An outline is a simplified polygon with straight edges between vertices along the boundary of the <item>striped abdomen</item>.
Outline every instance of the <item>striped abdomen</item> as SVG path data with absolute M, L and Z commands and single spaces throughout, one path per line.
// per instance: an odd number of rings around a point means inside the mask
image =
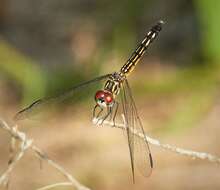
M 130 58 L 128 60 L 123 66 L 120 71 L 122 73 L 126 75 L 128 75 L 133 70 L 136 65 L 147 49 L 149 45 L 157 36 L 160 31 L 161 31 L 162 27 L 163 21 L 159 21 L 156 25 L 154 25 L 148 33 L 147 35 L 141 43 L 137 48 L 132 54 Z

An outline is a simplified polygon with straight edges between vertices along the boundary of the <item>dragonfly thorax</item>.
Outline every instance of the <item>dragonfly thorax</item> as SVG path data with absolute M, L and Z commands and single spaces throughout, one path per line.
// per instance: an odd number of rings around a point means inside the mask
M 102 107 L 112 106 L 114 102 L 114 98 L 112 93 L 106 90 L 100 90 L 96 92 L 95 96 L 95 100 L 98 105 Z
M 104 86 L 104 90 L 111 92 L 114 96 L 114 97 L 118 95 L 120 91 L 121 86 L 125 79 L 125 75 L 123 75 L 123 74 L 119 72 L 119 73 L 116 72 L 112 74 L 106 82 Z

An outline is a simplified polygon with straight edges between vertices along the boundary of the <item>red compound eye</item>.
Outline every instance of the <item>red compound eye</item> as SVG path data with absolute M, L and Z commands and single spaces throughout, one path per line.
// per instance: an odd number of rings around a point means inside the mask
M 105 91 L 99 90 L 101 91 L 97 91 L 95 95 L 95 99 L 98 104 L 103 103 L 105 103 L 107 105 L 111 104 L 113 101 L 113 97 L 112 93 L 108 92 L 109 91 Z
M 101 91 L 97 91 L 95 95 L 95 99 L 98 100 L 96 99 L 101 99 L 105 97 L 105 92 L 100 90 Z
M 113 100 L 113 97 L 111 93 L 105 93 L 105 101 L 107 104 L 111 104 Z

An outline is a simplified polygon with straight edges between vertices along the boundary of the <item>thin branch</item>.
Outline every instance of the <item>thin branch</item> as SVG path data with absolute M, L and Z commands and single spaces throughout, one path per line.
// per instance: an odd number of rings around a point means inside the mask
M 203 152 L 199 152 L 185 149 L 181 148 L 168 144 L 164 144 L 162 143 L 158 140 L 150 137 L 146 135 L 144 138 L 144 135 L 142 133 L 138 133 L 138 131 L 134 130 L 131 132 L 136 135 L 138 137 L 144 139 L 142 140 L 146 139 L 148 142 L 149 143 L 155 146 L 157 146 L 166 150 L 171 151 L 178 154 L 190 157 L 194 159 L 196 158 L 199 159 L 206 160 L 211 162 L 215 162 L 220 164 L 220 158 L 214 155 L 207 153 Z M 107 121 L 100 121 L 100 119 L 94 118 L 93 121 L 94 124 L 101 123 L 102 123 L 107 126 L 119 128 L 125 130 L 125 125 L 123 124 L 115 123 Z M 124 115 L 121 116 L 124 118 Z
M 72 186 L 72 183 L 68 182 L 59 182 L 61 183 L 57 183 L 49 185 L 36 189 L 37 190 L 46 190 L 61 186 Z
M 41 150 L 37 147 L 33 145 L 32 147 L 31 145 L 31 148 L 37 155 L 39 157 L 43 160 L 45 161 L 54 168 L 66 177 L 72 184 L 74 186 L 79 190 L 88 190 L 90 189 L 86 187 L 81 184 L 70 174 L 61 166 L 52 160 Z
M 0 180 L 0 185 L 2 185 L 7 179 L 9 174 L 11 173 L 15 166 L 18 162 L 23 156 L 25 152 L 28 148 L 32 149 L 35 153 L 35 155 L 45 161 L 59 172 L 66 177 L 70 184 L 78 190 L 90 190 L 90 189 L 81 184 L 70 174 L 61 166 L 48 157 L 41 149 L 34 145 L 33 144 L 33 140 L 27 138 L 25 134 L 26 133 L 20 132 L 21 131 L 17 130 L 17 127 L 9 127 L 9 126 L 4 120 L 0 119 L 0 128 L 1 128 L 7 131 L 11 136 L 13 138 L 20 141 L 21 145 L 20 144 L 21 149 L 8 166 L 8 167 L 5 172 L 1 175 Z
M 32 142 L 32 140 L 26 140 L 22 142 L 20 148 L 20 150 L 16 155 L 8 166 L 8 167 L 5 172 L 4 172 L 0 178 L 0 185 L 5 183 L 8 178 L 8 177 L 12 171 L 15 167 L 18 162 L 23 156 L 26 150 L 31 146 Z
M 42 150 L 33 144 L 33 140 L 26 137 L 25 133 L 21 132 L 17 130 L 17 126 L 11 127 L 9 127 L 7 123 L 4 120 L 0 119 L 0 128 L 1 128 L 7 131 L 11 136 L 13 138 L 19 141 L 20 141 L 20 147 L 18 152 L 13 158 L 9 164 L 7 169 L 6 170 L 0 177 L 0 185 L 6 183 L 9 176 L 11 172 L 12 172 L 16 165 L 23 156 L 25 154 L 26 150 L 30 149 L 34 151 L 35 155 L 39 158 L 45 161 L 63 175 L 65 176 L 68 181 L 69 182 L 57 183 L 53 184 L 42 187 L 36 190 L 45 190 L 53 188 L 59 186 L 72 186 L 76 188 L 78 190 L 88 190 L 90 189 L 81 184 L 70 174 L 61 166 L 48 157 Z M 137 133 L 139 132 L 135 130 L 131 131 L 138 137 L 144 139 L 142 140 L 147 139 L 147 141 L 151 144 L 159 147 L 179 154 L 182 155 L 200 159 L 207 160 L 211 162 L 215 162 L 220 163 L 220 158 L 216 156 L 204 152 L 200 152 L 183 149 L 175 146 L 172 146 L 168 144 L 162 144 L 159 140 L 146 136 L 146 137 L 141 133 Z M 119 128 L 124 130 L 126 125 L 122 124 L 114 124 L 113 122 L 103 121 L 103 126 L 104 125 L 107 125 L 113 127 Z M 101 119 L 94 118 L 94 123 L 98 124 L 102 123 Z

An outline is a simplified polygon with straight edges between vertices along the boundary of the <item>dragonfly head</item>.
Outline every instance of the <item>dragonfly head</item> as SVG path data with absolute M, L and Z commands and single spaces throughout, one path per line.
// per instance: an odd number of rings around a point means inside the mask
M 96 92 L 95 96 L 95 100 L 98 105 L 102 107 L 107 107 L 113 105 L 114 100 L 113 95 L 111 92 L 104 90 L 100 90 Z

